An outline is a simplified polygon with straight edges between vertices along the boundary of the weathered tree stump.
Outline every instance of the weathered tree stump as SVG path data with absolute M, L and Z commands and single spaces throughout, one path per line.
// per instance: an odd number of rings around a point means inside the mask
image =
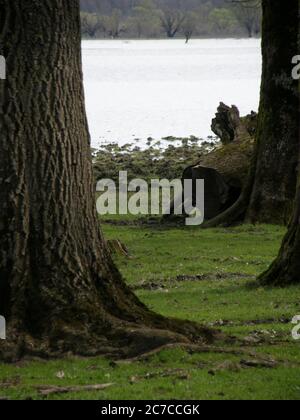
M 196 179 L 204 179 L 205 183 L 205 219 L 208 220 L 215 217 L 228 208 L 237 200 L 247 180 L 254 149 L 254 138 L 257 116 L 254 112 L 245 117 L 240 117 L 239 109 L 235 106 L 229 107 L 221 102 L 215 117 L 212 122 L 212 130 L 221 139 L 221 145 L 217 146 L 214 150 L 202 156 L 198 163 L 189 167 L 184 171 L 182 179 L 190 179 L 194 180 L 193 199 L 194 206 L 196 202 Z M 174 214 L 174 204 L 172 213 Z

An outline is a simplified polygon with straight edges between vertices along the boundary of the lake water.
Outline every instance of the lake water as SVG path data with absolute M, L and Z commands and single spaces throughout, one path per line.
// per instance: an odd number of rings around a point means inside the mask
M 132 141 L 136 138 L 140 139 L 140 144 L 144 144 L 148 136 L 157 139 L 168 136 L 176 136 L 180 137 L 193 135 L 204 138 L 212 134 L 210 128 L 212 118 L 220 101 L 238 106 L 242 114 L 258 109 L 261 66 L 260 40 L 247 39 L 235 40 L 231 39 L 219 40 L 193 40 L 187 45 L 181 40 L 127 41 L 121 40 L 83 41 L 83 55 L 84 77 L 87 110 L 93 147 L 104 141 L 115 141 L 122 144 Z

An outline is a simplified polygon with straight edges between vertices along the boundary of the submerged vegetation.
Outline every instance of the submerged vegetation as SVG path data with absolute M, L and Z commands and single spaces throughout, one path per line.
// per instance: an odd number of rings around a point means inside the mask
M 119 178 L 119 171 L 128 171 L 128 179 L 142 178 L 148 181 L 152 179 L 180 179 L 184 170 L 189 166 L 197 163 L 203 155 L 207 153 L 220 144 L 218 140 L 213 137 L 209 138 L 205 141 L 196 137 L 181 138 L 169 137 L 159 141 L 149 138 L 146 147 L 142 148 L 138 145 L 138 139 L 136 143 L 129 143 L 121 147 L 116 143 L 105 143 L 97 150 L 93 150 L 94 173 L 96 180 L 108 178 L 118 183 Z

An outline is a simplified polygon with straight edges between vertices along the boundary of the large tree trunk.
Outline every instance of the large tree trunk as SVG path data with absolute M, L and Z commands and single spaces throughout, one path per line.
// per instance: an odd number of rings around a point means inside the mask
M 107 353 L 134 354 L 165 343 L 192 340 L 207 341 L 214 335 L 210 331 L 190 323 L 167 320 L 147 310 L 126 286 L 110 258 L 98 225 L 93 188 L 89 138 L 84 103 L 81 66 L 79 0 L 15 0 L 0 0 L 1 53 L 7 58 L 7 80 L 0 82 L 0 267 L 0 314 L 5 316 L 8 322 L 7 341 L 0 343 L 0 357 L 14 359 L 24 354 L 53 355 L 69 352 L 85 355 Z
M 263 43 L 262 47 L 263 53 L 263 71 L 257 140 L 258 144 L 257 160 L 254 184 L 249 207 L 247 213 L 247 218 L 253 222 L 257 221 L 262 222 L 277 223 L 290 218 L 296 191 L 298 157 L 299 143 L 299 99 L 298 84 L 291 76 L 291 60 L 298 50 L 298 32 L 299 0 L 291 0 L 288 5 L 281 1 L 263 0 Z
M 287 286 L 293 284 L 300 284 L 300 209 L 300 177 L 296 199 L 296 204 L 293 217 L 289 227 L 288 233 L 284 239 L 278 258 L 275 261 L 271 266 L 268 271 L 263 274 L 259 277 L 259 281 L 262 285 L 281 286 Z
M 262 285 L 277 286 L 287 286 L 300 283 L 300 176 L 299 165 L 298 167 L 298 182 L 296 195 L 295 199 L 293 216 L 290 222 L 288 231 L 284 239 L 278 256 L 269 269 L 259 277 L 259 281 Z M 300 161 L 300 100 L 298 106 L 298 129 L 299 151 L 299 163 Z M 298 39 L 300 43 L 300 18 L 298 21 L 299 28 Z M 298 81 L 298 93 L 300 96 L 300 81 Z M 298 12 L 300 15 L 300 7 Z
M 262 41 L 263 65 L 260 106 L 254 158 L 252 163 L 248 182 L 238 202 L 224 214 L 209 222 L 206 226 L 215 226 L 219 224 L 232 224 L 238 221 L 287 224 L 291 215 L 296 188 L 299 138 L 298 137 L 298 109 L 299 105 L 298 84 L 291 76 L 292 66 L 291 62 L 292 58 L 298 51 L 298 26 L 299 4 L 298 0 L 291 0 L 288 5 L 282 1 L 262 0 L 263 16 Z

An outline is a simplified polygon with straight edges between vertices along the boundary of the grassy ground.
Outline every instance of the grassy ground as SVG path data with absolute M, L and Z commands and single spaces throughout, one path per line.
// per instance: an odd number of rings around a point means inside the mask
M 132 258 L 118 257 L 117 262 L 126 279 L 143 301 L 154 310 L 169 316 L 190 319 L 218 328 L 237 338 L 234 345 L 236 351 L 244 350 L 251 354 L 224 353 L 221 349 L 216 353 L 191 353 L 180 349 L 166 350 L 140 361 L 126 364 L 112 363 L 104 358 L 84 359 L 71 359 L 47 362 L 23 362 L 17 365 L 0 365 L 0 397 L 8 397 L 13 399 L 42 398 L 37 388 L 41 386 L 71 386 L 113 383 L 111 387 L 101 391 L 83 391 L 52 395 L 47 398 L 65 399 L 300 399 L 300 363 L 299 358 L 300 342 L 292 339 L 292 318 L 300 313 L 299 286 L 286 289 L 266 289 L 248 286 L 258 274 L 266 269 L 277 253 L 284 231 L 281 227 L 247 226 L 231 229 L 219 229 L 203 231 L 198 228 L 172 229 L 160 229 L 156 227 L 120 226 L 104 225 L 107 238 L 121 240 L 129 248 Z

